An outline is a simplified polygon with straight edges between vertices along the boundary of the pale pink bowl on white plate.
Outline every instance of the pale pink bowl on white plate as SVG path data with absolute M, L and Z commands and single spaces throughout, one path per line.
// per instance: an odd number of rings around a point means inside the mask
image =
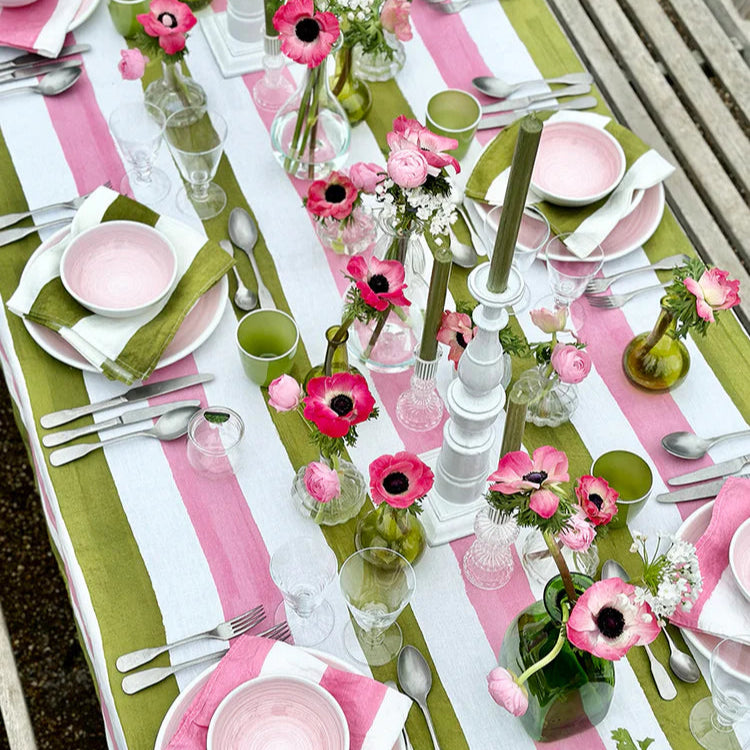
M 75 237 L 64 251 L 61 260 L 61 280 L 68 292 L 84 307 L 103 316 L 117 318 L 129 317 L 145 312 L 154 307 L 173 290 L 177 282 L 177 256 L 171 242 L 153 227 L 138 222 L 124 221 L 110 221 L 90 228 Z
M 729 559 L 730 567 L 738 587 L 746 599 L 750 602 L 750 518 L 747 518 L 738 528 L 733 535 L 729 550 Z
M 26 6 L 36 2 L 36 0 L 0 0 L 0 8 L 4 7 L 9 8 L 16 8 Z
M 316 683 L 301 678 L 281 675 L 270 675 L 245 682 L 229 693 L 218 706 L 210 721 L 207 740 L 207 750 L 302 750 L 349 750 L 349 730 L 343 710 L 328 692 Z
M 625 173 L 626 163 L 624 151 L 616 139 L 607 130 L 576 122 L 545 122 L 531 179 L 531 188 L 549 202 L 563 206 L 583 206 L 604 198 L 617 187 Z

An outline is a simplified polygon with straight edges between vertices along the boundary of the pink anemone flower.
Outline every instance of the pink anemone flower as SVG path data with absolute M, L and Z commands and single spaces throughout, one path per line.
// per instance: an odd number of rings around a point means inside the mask
M 526 713 L 528 706 L 528 696 L 524 687 L 518 684 L 514 675 L 504 667 L 496 667 L 487 675 L 488 689 L 490 694 L 494 701 L 514 716 L 520 716 Z
M 346 271 L 353 279 L 365 303 L 378 311 L 383 311 L 391 304 L 398 307 L 407 307 L 412 303 L 403 295 L 406 287 L 404 282 L 405 274 L 403 265 L 398 260 L 388 260 L 382 261 L 372 257 L 367 259 L 361 255 L 356 255 L 349 260 Z
M 304 417 L 313 422 L 324 435 L 334 438 L 344 437 L 352 426 L 367 420 L 372 412 L 376 401 L 370 391 L 364 377 L 360 375 L 353 375 L 347 372 L 340 372 L 327 377 L 312 378 L 307 385 L 307 396 L 304 400 Z
M 159 39 L 159 44 L 166 54 L 172 55 L 184 49 L 186 42 L 185 34 L 195 26 L 197 20 L 188 5 L 177 0 L 152 0 L 149 7 L 149 13 L 136 16 L 137 20 L 141 23 L 146 34 Z
M 351 180 L 341 172 L 333 171 L 327 179 L 313 181 L 308 190 L 306 205 L 308 212 L 314 216 L 322 218 L 331 217 L 337 220 L 342 220 L 350 215 L 358 195 L 357 189 Z
M 463 313 L 444 311 L 442 315 L 440 327 L 437 334 L 438 341 L 449 346 L 448 359 L 454 363 L 454 368 L 458 368 L 459 360 L 468 344 L 474 336 L 476 330 L 469 315 Z
M 635 587 L 617 578 L 597 581 L 579 597 L 571 613 L 566 626 L 568 640 L 578 648 L 608 660 L 619 660 L 633 646 L 651 643 L 659 634 L 660 627 L 648 603 L 637 603 L 635 599 Z
M 619 496 L 618 492 L 611 487 L 606 480 L 589 475 L 580 477 L 575 487 L 575 491 L 579 504 L 592 524 L 596 526 L 609 523 L 618 512 L 617 503 Z
M 684 279 L 684 285 L 696 298 L 696 311 L 701 318 L 709 322 L 714 322 L 714 311 L 727 309 L 739 303 L 739 280 L 729 280 L 728 272 L 717 268 L 712 268 L 705 271 L 697 281 L 690 277 Z
M 311 68 L 317 67 L 329 53 L 340 32 L 338 20 L 334 14 L 329 12 L 316 12 L 313 0 L 287 0 L 275 13 L 273 19 L 274 28 L 279 32 L 282 52 L 295 62 L 304 64 Z
M 432 470 L 414 454 L 403 450 L 393 455 L 383 455 L 373 461 L 369 466 L 370 482 L 370 492 L 373 503 L 379 506 L 383 501 L 395 508 L 407 508 L 427 494 L 433 485 L 434 476 Z

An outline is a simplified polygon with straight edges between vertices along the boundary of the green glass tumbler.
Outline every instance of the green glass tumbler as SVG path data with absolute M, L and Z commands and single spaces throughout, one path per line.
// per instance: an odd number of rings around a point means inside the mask
M 635 518 L 645 505 L 651 492 L 653 481 L 652 471 L 648 463 L 640 456 L 632 452 L 624 450 L 614 450 L 603 454 L 594 461 L 591 471 L 592 475 L 605 479 L 611 487 L 620 494 L 617 502 L 618 512 L 609 524 L 610 528 L 624 528 L 629 520 Z
M 148 0 L 109 0 L 108 5 L 109 13 L 116 30 L 124 37 L 128 38 L 133 37 L 142 26 L 137 20 L 137 15 L 149 13 L 149 4 Z
M 261 386 L 268 386 L 270 382 L 283 374 L 288 374 L 292 368 L 299 341 L 299 332 L 296 324 L 292 317 L 283 311 L 272 309 L 259 309 L 246 314 L 238 324 L 236 335 L 238 349 L 243 367 L 250 380 Z
M 454 138 L 458 141 L 458 147 L 447 152 L 459 160 L 466 154 L 474 136 L 481 117 L 481 107 L 477 99 L 467 92 L 456 89 L 448 89 L 433 95 L 428 102 L 426 114 L 426 126 L 433 132 L 439 135 Z

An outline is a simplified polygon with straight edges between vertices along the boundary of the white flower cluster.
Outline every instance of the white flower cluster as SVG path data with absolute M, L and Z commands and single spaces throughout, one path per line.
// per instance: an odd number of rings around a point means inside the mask
M 383 205 L 383 215 L 385 219 L 400 218 L 399 213 L 408 208 L 412 210 L 419 221 L 428 228 L 431 234 L 437 239 L 440 235 L 447 234 L 449 226 L 453 224 L 457 218 L 454 204 L 448 199 L 428 192 L 420 187 L 408 189 L 400 188 L 407 206 L 397 203 L 392 193 L 387 191 L 396 184 L 389 177 L 379 183 L 377 190 L 378 199 Z
M 345 13 L 346 17 L 349 21 L 364 21 L 373 14 L 375 0 L 337 0 L 336 4 L 340 10 L 339 13 Z

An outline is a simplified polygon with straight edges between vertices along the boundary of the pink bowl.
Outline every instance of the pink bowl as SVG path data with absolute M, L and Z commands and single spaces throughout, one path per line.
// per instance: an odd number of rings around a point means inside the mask
M 146 312 L 172 291 L 177 281 L 177 258 L 174 248 L 167 238 L 151 226 L 132 221 L 109 221 L 85 230 L 74 238 L 63 253 L 61 261 L 61 280 L 68 292 L 82 305 L 94 312 L 107 317 L 123 318 Z
M 750 517 L 740 525 L 733 535 L 729 550 L 729 559 L 730 567 L 738 587 L 746 599 L 750 602 L 750 553 Z

